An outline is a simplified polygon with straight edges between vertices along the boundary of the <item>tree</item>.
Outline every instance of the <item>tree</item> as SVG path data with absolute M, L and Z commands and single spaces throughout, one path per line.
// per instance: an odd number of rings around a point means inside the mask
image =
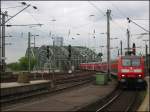
M 21 57 L 19 60 L 20 71 L 21 70 L 28 70 L 28 58 L 26 57 Z
M 11 69 L 12 70 L 16 71 L 23 70 L 28 70 L 28 58 L 26 57 L 21 57 L 19 60 L 19 62 L 15 62 L 13 63 L 7 64 L 7 67 Z M 36 64 L 36 59 L 32 57 L 31 60 L 31 67 L 30 65 L 32 71 L 33 68 Z
M 12 70 L 16 71 L 20 70 L 20 67 L 18 62 L 14 62 L 14 63 L 7 64 L 7 67 L 11 69 Z
M 28 58 L 27 57 L 23 57 L 19 59 L 19 63 L 21 68 L 19 69 L 22 70 L 28 70 Z M 33 68 L 36 64 L 36 59 L 32 57 L 31 56 L 30 62 L 30 66 L 32 71 Z

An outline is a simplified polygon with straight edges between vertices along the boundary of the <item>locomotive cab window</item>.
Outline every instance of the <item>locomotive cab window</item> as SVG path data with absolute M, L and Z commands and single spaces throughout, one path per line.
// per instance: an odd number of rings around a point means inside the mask
M 122 59 L 122 65 L 125 66 L 140 66 L 140 59 Z
M 140 59 L 132 59 L 132 66 L 140 66 Z
M 129 59 L 122 59 L 122 65 L 125 66 L 131 66 L 131 60 Z

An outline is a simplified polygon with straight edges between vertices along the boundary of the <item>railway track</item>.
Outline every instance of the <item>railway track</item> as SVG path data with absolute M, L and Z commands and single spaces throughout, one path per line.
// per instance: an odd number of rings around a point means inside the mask
M 136 111 L 139 102 L 140 101 L 136 102 L 138 98 L 139 94 L 140 91 L 138 90 L 123 90 L 116 88 L 116 90 L 114 90 L 111 94 L 110 93 L 107 97 L 103 98 L 96 102 L 88 106 L 78 110 L 79 111 L 93 111 L 97 112 L 106 111 L 106 112 L 109 111 L 118 112 L 123 111 L 127 112 L 132 111 Z
M 105 104 L 96 110 L 96 112 L 105 111 L 125 111 L 123 112 L 133 111 L 132 109 L 138 95 L 138 91 L 120 91 L 122 92 L 118 92 L 118 94 L 117 94 Z
M 29 75 L 29 79 L 32 80 L 44 80 L 42 79 L 47 80 L 52 80 L 52 75 L 56 76 L 55 77 L 55 81 L 57 82 L 61 82 L 60 83 L 64 80 L 68 80 L 76 77 L 81 77 L 87 75 L 89 73 L 93 74 L 94 73 L 96 72 L 94 71 L 77 71 L 70 74 L 68 73 L 53 73 L 55 74 L 49 73 L 51 74 L 47 73 L 32 73 Z M 16 74 L 8 74 L 11 75 L 5 78 L 1 77 L 1 83 L 16 82 L 17 82 L 18 75 Z
M 9 106 L 10 104 L 10 106 L 16 104 L 20 102 L 20 103 L 25 101 L 29 101 L 38 100 L 43 97 L 43 98 L 47 96 L 62 92 L 63 91 L 64 91 L 77 87 L 81 86 L 85 84 L 89 84 L 89 83 L 93 82 L 93 76 L 85 76 L 83 77 L 70 79 L 68 82 L 66 78 L 64 81 L 65 82 L 57 83 L 56 82 L 56 86 L 52 89 L 51 88 L 48 92 L 48 90 L 44 90 L 43 88 L 43 90 L 33 91 L 29 93 L 20 94 L 19 96 L 19 94 L 8 97 L 10 98 L 6 97 L 3 97 L 1 100 L 1 104 L 3 108 L 5 108 Z

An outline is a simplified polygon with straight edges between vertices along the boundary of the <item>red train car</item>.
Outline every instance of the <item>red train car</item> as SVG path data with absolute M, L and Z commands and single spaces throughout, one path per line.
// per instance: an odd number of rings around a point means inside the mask
M 145 86 L 144 75 L 144 58 L 140 56 L 134 56 L 136 55 L 131 56 L 132 55 L 128 56 L 124 56 L 118 57 L 118 59 L 113 61 L 112 60 L 110 64 L 111 68 L 111 71 L 112 75 L 116 75 L 118 79 L 118 81 L 121 85 L 124 84 L 122 85 L 127 85 L 131 83 L 133 84 L 133 82 L 139 85 Z M 98 71 L 107 72 L 107 63 L 105 62 L 99 63 L 95 63 L 91 62 L 93 63 L 84 63 L 80 64 L 80 68 L 86 70 L 94 70 Z

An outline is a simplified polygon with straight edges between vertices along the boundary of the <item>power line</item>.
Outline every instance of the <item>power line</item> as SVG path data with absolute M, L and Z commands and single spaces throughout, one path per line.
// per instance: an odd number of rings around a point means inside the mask
M 33 15 L 31 14 L 26 10 L 27 13 L 39 24 L 41 23 L 36 19 L 35 19 Z
M 21 2 L 22 5 L 27 6 L 25 7 L 21 10 L 15 14 L 5 21 L 5 23 L 6 23 L 11 20 L 11 19 L 15 17 L 26 9 L 31 6 L 32 6 L 33 9 L 37 9 L 37 7 L 35 6 L 30 5 L 32 4 L 26 4 L 26 2 Z M 2 24 L 1 23 L 1 25 L 2 25 Z
M 122 16 L 126 18 L 127 17 L 126 14 L 123 14 L 125 13 L 121 11 L 117 6 L 112 3 L 111 4 Z
M 132 36 L 135 35 L 149 35 L 149 33 L 142 33 L 138 34 L 132 34 Z
M 36 26 L 34 25 L 38 26 L 36 25 L 41 26 L 44 24 L 24 24 L 20 25 L 4 25 L 8 27 L 15 26 Z
M 117 27 L 118 25 L 119 29 L 121 28 L 123 32 L 126 28 L 120 25 L 114 20 L 111 18 L 112 23 L 114 23 Z
M 101 12 L 103 16 L 106 16 L 104 12 L 94 4 L 90 1 L 87 2 L 91 5 L 100 12 Z
M 150 32 L 150 31 L 146 29 L 140 25 L 133 21 L 129 18 L 127 16 L 127 19 L 129 23 L 132 22 L 133 23 L 142 29 L 147 32 Z
M 16 6 L 12 7 L 0 8 L 2 9 L 6 9 L 4 10 L 12 8 L 22 7 L 22 4 L 21 6 Z
M 30 4 L 28 5 L 24 8 L 11 17 L 4 22 L 6 23 L 7 22 L 16 16 L 23 11 L 29 7 L 30 7 Z
M 127 17 L 124 12 L 121 11 L 117 6 L 112 3 L 111 4 L 120 14 L 126 18 Z M 135 20 L 150 20 L 148 19 L 132 19 Z M 143 27 L 142 27 L 134 22 L 135 24 L 143 29 Z M 132 22 L 133 22 L 133 21 L 132 20 Z M 144 29 L 145 29 L 146 28 L 144 28 Z
M 132 17 L 132 20 L 144 20 L 149 21 L 149 19 L 135 19 L 137 18 L 133 19 Z

